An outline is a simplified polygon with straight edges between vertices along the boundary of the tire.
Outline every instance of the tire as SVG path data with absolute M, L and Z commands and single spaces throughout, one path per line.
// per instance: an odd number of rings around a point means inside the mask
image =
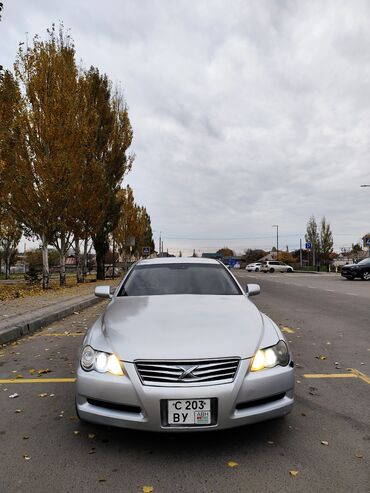
M 289 268 L 288 268 L 286 272 L 288 273 L 292 273 L 293 271 L 293 269 Z
M 274 273 L 275 269 L 274 268 L 270 268 L 269 271 L 270 273 Z
M 255 270 L 255 272 L 259 272 L 259 268 L 257 267 Z
M 361 277 L 361 279 L 366 281 L 370 281 L 370 271 L 367 270 L 367 271 L 362 272 Z
M 354 277 L 352 276 L 346 276 L 346 279 L 349 280 L 354 280 Z

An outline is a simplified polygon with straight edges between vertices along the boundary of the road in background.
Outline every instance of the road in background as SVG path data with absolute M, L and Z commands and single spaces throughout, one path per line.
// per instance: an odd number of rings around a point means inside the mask
M 260 308 L 283 327 L 292 348 L 297 366 L 296 402 L 293 413 L 286 418 L 227 431 L 186 434 L 168 434 L 144 433 L 81 423 L 76 417 L 74 406 L 74 380 L 77 351 L 86 329 L 104 309 L 98 305 L 53 324 L 36 334 L 0 349 L 0 404 L 2 414 L 0 424 L 0 492 L 80 492 L 103 491 L 142 492 L 145 486 L 153 487 L 153 493 L 168 492 L 275 492 L 368 492 L 370 431 L 369 426 L 369 358 L 370 354 L 369 283 L 344 281 L 335 277 L 293 274 L 251 274 L 235 271 L 243 286 L 248 282 L 261 284 L 262 294 L 252 299 Z M 342 289 L 353 291 L 353 295 L 346 294 Z M 324 375 L 347 375 L 334 378 Z

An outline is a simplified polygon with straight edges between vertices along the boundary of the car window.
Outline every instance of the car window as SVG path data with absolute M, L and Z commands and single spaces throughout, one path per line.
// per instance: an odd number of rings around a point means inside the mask
M 232 277 L 224 267 L 220 265 L 194 264 L 186 263 L 175 263 L 173 264 L 139 265 L 134 268 L 120 290 L 118 296 L 141 296 L 179 294 L 227 295 L 239 295 L 243 294 Z
M 359 264 L 356 265 L 366 266 L 370 266 L 370 258 L 366 258 L 368 259 L 364 259 L 357 263 Z

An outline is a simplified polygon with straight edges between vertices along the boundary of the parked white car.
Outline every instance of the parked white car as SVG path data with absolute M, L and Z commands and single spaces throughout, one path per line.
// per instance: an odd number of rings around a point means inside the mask
M 268 272 L 272 273 L 276 271 L 277 272 L 283 272 L 292 273 L 294 268 L 285 263 L 280 261 L 264 261 L 260 270 L 265 273 Z
M 256 263 L 251 263 L 246 266 L 245 269 L 249 272 L 259 272 L 261 270 L 262 262 L 254 262 Z

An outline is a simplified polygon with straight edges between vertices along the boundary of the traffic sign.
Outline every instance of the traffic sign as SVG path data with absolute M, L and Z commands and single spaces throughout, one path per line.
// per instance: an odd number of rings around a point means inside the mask
M 311 249 L 312 247 L 312 243 L 310 242 L 306 242 L 305 245 L 305 249 Z
M 370 237 L 367 237 L 366 240 L 366 246 L 370 246 Z
M 150 255 L 150 247 L 143 247 L 142 250 L 143 255 L 146 256 Z

